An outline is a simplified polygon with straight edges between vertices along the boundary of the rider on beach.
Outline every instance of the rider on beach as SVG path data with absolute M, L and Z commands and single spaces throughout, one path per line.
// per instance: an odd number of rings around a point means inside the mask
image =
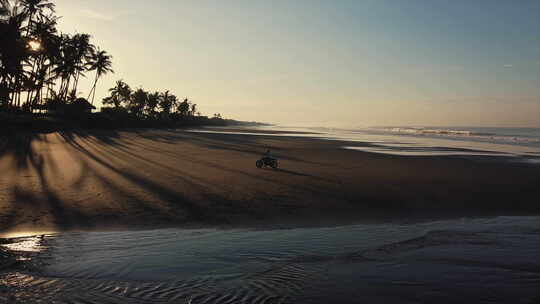
M 270 151 L 268 148 L 267 150 L 263 156 L 264 159 L 272 159 L 270 152 Z
M 270 151 L 268 148 L 264 154 L 263 154 L 261 159 L 257 160 L 256 165 L 258 168 L 262 168 L 266 166 L 269 166 L 275 169 L 277 169 L 278 165 L 278 161 L 272 156 Z

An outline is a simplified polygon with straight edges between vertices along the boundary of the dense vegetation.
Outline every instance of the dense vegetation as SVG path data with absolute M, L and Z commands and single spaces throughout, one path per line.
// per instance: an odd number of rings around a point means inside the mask
M 3 110 L 19 110 L 30 112 L 42 109 L 50 103 L 68 103 L 74 101 L 77 97 L 77 90 L 82 77 L 91 72 L 95 72 L 94 84 L 93 88 L 88 96 L 94 98 L 95 88 L 100 77 L 112 71 L 111 56 L 91 43 L 91 36 L 87 34 L 77 34 L 71 35 L 58 32 L 56 25 L 59 18 L 55 15 L 55 5 L 47 0 L 22 0 L 18 1 L 0 0 L 0 100 Z
M 71 35 L 59 32 L 57 28 L 58 17 L 55 13 L 55 4 L 48 0 L 0 0 L 0 121 L 2 129 L 25 128 L 50 130 L 77 127 L 171 127 L 186 125 L 222 125 L 228 123 L 217 113 L 211 118 L 201 115 L 196 105 L 186 98 L 181 100 L 169 91 L 161 92 L 148 92 L 141 88 L 133 89 L 120 79 L 115 86 L 109 90 L 110 95 L 102 100 L 104 106 L 99 113 L 93 113 L 96 89 L 100 79 L 108 73 L 113 73 L 111 56 L 91 42 L 91 34 L 80 33 Z M 86 76 L 93 85 L 87 96 L 81 96 L 78 88 Z

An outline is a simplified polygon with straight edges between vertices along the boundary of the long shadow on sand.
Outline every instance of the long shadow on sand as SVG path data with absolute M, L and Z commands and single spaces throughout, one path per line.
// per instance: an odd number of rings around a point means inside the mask
M 431 207 L 431 203 L 439 203 L 442 209 L 460 189 L 450 192 L 444 182 L 438 183 L 429 181 L 412 185 L 394 184 L 372 184 L 364 186 L 354 181 L 344 185 L 340 179 L 329 176 L 322 177 L 305 172 L 284 168 L 263 172 L 235 167 L 221 160 L 184 152 L 177 144 L 185 142 L 200 148 L 204 153 L 231 152 L 238 156 L 257 159 L 265 148 L 271 148 L 279 159 L 310 164 L 310 161 L 288 156 L 287 146 L 272 146 L 272 137 L 243 135 L 224 136 L 208 133 L 193 133 L 169 130 L 134 130 L 121 132 L 95 131 L 61 132 L 47 135 L 31 134 L 18 134 L 0 138 L 0 159 L 7 155 L 11 156 L 15 183 L 6 189 L 13 201 L 4 206 L 0 200 L 0 232 L 24 221 L 35 221 L 45 212 L 58 229 L 91 228 L 98 222 L 96 217 L 103 217 L 114 222 L 123 216 L 117 213 L 123 208 L 136 211 L 134 222 L 127 224 L 174 225 L 190 223 L 227 223 L 229 215 L 249 217 L 265 216 L 261 212 L 283 212 L 282 207 L 299 197 L 311 198 L 331 202 L 347 201 L 352 205 L 368 209 L 374 206 L 386 214 L 392 211 L 407 212 L 410 202 L 414 203 L 413 208 Z M 504 198 L 511 197 L 518 190 L 506 191 L 503 187 L 491 188 L 463 188 L 471 189 L 468 197 L 456 194 L 457 198 L 467 198 L 452 204 L 451 208 L 470 210 L 473 203 L 482 207 L 490 202 L 489 209 L 497 211 L 497 205 L 506 206 Z M 209 172 L 222 173 L 258 183 L 262 187 L 250 196 L 233 195 L 232 191 L 241 191 L 241 185 L 236 188 L 226 185 L 227 181 L 213 182 L 202 174 L 196 174 L 191 167 L 212 168 Z M 59 143 L 70 157 L 70 165 L 78 168 L 77 176 L 64 180 L 64 163 L 53 155 L 54 145 Z M 402 201 L 379 195 L 394 192 L 394 187 L 399 189 L 408 188 L 409 201 Z M 437 189 L 441 189 L 438 194 L 418 201 L 416 195 L 429 188 L 429 182 Z M 283 196 L 264 191 L 266 186 L 285 190 Z M 91 208 L 93 199 L 102 202 L 97 213 Z M 99 200 L 93 190 L 107 193 L 109 197 Z M 520 189 L 532 196 L 539 191 L 529 187 Z M 193 189 L 197 197 L 188 196 L 184 189 Z M 163 175 L 156 179 L 148 173 Z M 331 164 L 317 163 L 321 168 Z M 116 206 L 102 206 L 106 202 Z M 259 205 L 254 204 L 253 200 L 259 200 Z M 28 174 L 30 182 L 24 180 Z M 65 192 L 76 193 L 70 196 Z
M 12 155 L 15 172 L 11 172 L 13 180 L 17 180 L 20 174 L 24 178 L 33 177 L 37 177 L 37 187 L 34 187 L 32 191 L 19 187 L 17 183 L 10 189 L 12 201 L 5 217 L 0 224 L 0 231 L 20 223 L 21 221 L 18 215 L 21 211 L 26 212 L 24 216 L 32 222 L 36 222 L 43 213 L 50 213 L 55 226 L 61 229 L 66 229 L 74 226 L 74 220 L 79 225 L 90 226 L 91 222 L 76 208 L 71 207 L 63 201 L 57 193 L 50 187 L 50 181 L 61 178 L 61 169 L 59 164 L 48 153 L 43 153 L 42 149 L 37 150 L 35 145 L 46 146 L 50 145 L 49 144 L 47 135 L 34 133 L 21 133 L 5 136 L 0 138 L 0 158 L 5 155 Z M 32 215 L 27 215 L 27 211 Z
M 190 200 L 180 193 L 163 186 L 140 174 L 134 173 L 126 169 L 119 169 L 112 160 L 111 154 L 107 155 L 102 152 L 97 144 L 93 144 L 95 149 L 90 150 L 92 143 L 90 136 L 79 137 L 75 137 L 70 133 L 60 133 L 60 135 L 67 143 L 85 156 L 103 167 L 129 181 L 136 187 L 142 188 L 149 192 L 154 196 L 159 198 L 163 201 L 170 202 L 172 208 L 179 208 L 184 211 L 187 211 L 188 216 L 187 220 L 200 220 L 204 219 L 204 212 L 197 204 Z M 136 202 L 146 210 L 154 209 L 148 204 L 128 194 L 124 191 L 114 185 L 110 179 L 94 170 L 89 164 L 86 169 L 93 170 L 92 174 L 100 180 L 105 185 L 116 193 L 120 193 L 132 203 Z M 124 144 L 108 137 L 102 137 L 96 136 L 95 139 L 101 144 L 108 144 L 118 148 L 122 147 L 127 148 Z M 88 159 L 78 156 L 79 161 L 83 163 L 87 163 Z M 160 210 L 151 210 L 153 213 Z
M 119 216 L 112 208 L 101 207 L 97 215 L 91 208 L 93 197 L 88 191 L 88 184 L 97 183 L 96 187 L 112 195 L 113 199 L 129 208 L 138 210 L 141 218 L 149 217 L 163 225 L 203 222 L 212 223 L 227 222 L 226 214 L 243 214 L 249 217 L 257 212 L 248 201 L 230 199 L 225 185 L 208 181 L 176 166 L 160 161 L 160 157 L 165 156 L 201 166 L 214 168 L 219 171 L 246 176 L 250 179 L 311 193 L 331 199 L 342 194 L 322 190 L 312 185 L 290 184 L 264 174 L 255 174 L 223 164 L 218 160 L 210 160 L 186 154 L 179 154 L 177 150 L 168 150 L 166 145 L 156 147 L 156 143 L 174 145 L 183 141 L 207 149 L 249 154 L 258 157 L 266 146 L 261 147 L 260 136 L 220 136 L 216 134 L 199 133 L 195 134 L 179 131 L 143 131 L 133 130 L 128 132 L 96 131 L 66 131 L 47 135 L 35 134 L 19 134 L 0 138 L 0 157 L 8 154 L 14 158 L 16 183 L 8 190 L 12 201 L 0 224 L 1 231 L 25 221 L 38 221 L 43 214 L 48 214 L 51 223 L 60 229 L 81 228 L 91 228 L 95 225 L 97 216 L 113 220 Z M 63 181 L 64 165 L 52 156 L 53 144 L 48 141 L 58 139 L 69 147 L 70 165 L 79 167 L 80 174 L 75 178 Z M 195 190 L 201 198 L 194 200 L 186 196 L 181 189 L 159 183 L 145 174 L 144 167 L 151 167 L 168 176 L 176 182 Z M 27 174 L 35 180 L 35 186 L 21 185 L 19 175 Z M 277 172 L 302 177 L 319 178 L 311 175 L 280 168 Z M 141 149 L 151 152 L 156 158 L 146 157 L 134 152 Z M 262 201 L 274 201 L 276 197 L 265 197 L 265 193 L 258 193 Z M 282 160 L 288 158 L 279 155 L 281 148 L 270 146 Z M 82 195 L 67 197 L 64 189 Z M 144 198 L 135 194 L 140 190 L 148 195 Z M 80 205 L 84 206 L 91 212 L 82 212 Z M 156 205 L 156 200 L 162 203 Z
M 8 154 L 13 157 L 15 181 L 9 190 L 11 202 L 4 206 L 4 214 L 0 226 L 1 231 L 25 221 L 37 221 L 45 214 L 50 217 L 50 222 L 59 229 L 80 228 L 91 228 L 96 221 L 95 214 L 82 212 L 77 202 L 82 199 L 86 200 L 87 208 L 93 197 L 75 197 L 65 198 L 64 189 L 85 193 L 84 186 L 98 181 L 98 187 L 111 194 L 114 201 L 120 201 L 130 209 L 137 209 L 144 219 L 146 213 L 164 225 L 176 223 L 220 221 L 220 212 L 223 207 L 233 212 L 240 212 L 239 207 L 243 204 L 234 204 L 226 197 L 213 189 L 219 186 L 197 177 L 184 170 L 159 162 L 159 155 L 167 154 L 171 157 L 233 173 L 245 175 L 250 178 L 287 186 L 291 186 L 269 178 L 255 175 L 214 162 L 187 155 L 179 155 L 177 151 L 169 151 L 162 147 L 155 149 L 156 143 L 172 144 L 187 141 L 198 146 L 214 150 L 219 149 L 256 155 L 260 153 L 259 137 L 249 136 L 228 136 L 224 139 L 216 134 L 187 134 L 183 132 L 164 131 L 156 132 L 136 130 L 122 134 L 114 131 L 73 131 L 56 133 L 69 148 L 69 153 L 76 164 L 69 165 L 81 167 L 80 175 L 73 180 L 63 182 L 62 170 L 63 164 L 59 164 L 49 151 L 52 147 L 48 141 L 55 135 L 27 134 L 17 134 L 0 138 L 0 157 Z M 144 170 L 134 171 L 145 166 L 159 167 L 158 173 L 166 174 L 175 180 L 197 190 L 204 198 L 195 201 L 185 196 L 182 191 L 159 183 L 145 175 Z M 146 149 L 158 156 L 155 160 L 133 152 L 133 147 Z M 109 218 L 119 217 L 112 210 L 99 210 L 99 216 Z M 148 194 L 151 200 L 134 194 L 139 189 Z M 201 206 L 201 202 L 213 202 L 213 206 Z M 30 185 L 24 180 L 20 182 L 21 176 L 30 178 Z M 159 200 L 163 205 L 156 205 L 154 198 Z M 305 176 L 294 172 L 280 172 Z M 129 162 L 130 166 L 126 166 L 124 162 Z M 305 189 L 312 192 L 317 189 Z M 244 214 L 250 210 L 242 210 Z

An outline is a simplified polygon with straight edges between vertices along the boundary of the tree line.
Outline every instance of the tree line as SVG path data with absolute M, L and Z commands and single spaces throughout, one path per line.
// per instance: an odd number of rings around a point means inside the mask
M 109 89 L 110 96 L 103 98 L 102 104 L 109 106 L 101 109 L 104 112 L 128 113 L 140 118 L 150 118 L 154 119 L 175 117 L 180 116 L 184 117 L 191 116 L 199 116 L 202 114 L 196 110 L 198 105 L 185 98 L 181 101 L 178 97 L 169 91 L 161 92 L 149 92 L 141 88 L 133 89 L 126 83 L 122 80 L 119 80 L 114 87 Z
M 94 101 L 96 87 L 99 79 L 104 75 L 112 72 L 112 57 L 105 51 L 91 43 L 91 35 L 83 33 L 71 35 L 59 32 L 57 28 L 57 22 L 59 18 L 55 13 L 55 4 L 48 0 L 20 0 L 16 1 L 0 0 L 0 108 L 5 109 L 17 109 L 31 112 L 36 108 L 42 107 L 49 102 L 69 103 L 76 99 L 81 78 L 93 73 L 93 86 L 87 98 Z
M 0 111 L 33 113 L 37 110 L 56 111 L 70 105 L 87 104 L 93 108 L 98 81 L 105 75 L 114 72 L 112 68 L 112 56 L 92 43 L 90 35 L 85 33 L 69 34 L 59 32 L 56 25 L 59 18 L 55 12 L 55 4 L 50 0 L 0 0 Z M 148 92 L 141 88 L 133 89 L 120 79 L 109 91 L 110 95 L 102 100 L 102 111 L 114 115 L 129 114 L 130 118 L 145 119 L 155 119 L 181 117 L 200 117 L 197 106 L 186 98 L 181 101 L 169 91 L 161 92 Z M 81 99 L 78 88 L 83 78 L 88 77 L 93 83 L 89 94 Z M 214 118 L 221 119 L 221 115 L 215 113 Z

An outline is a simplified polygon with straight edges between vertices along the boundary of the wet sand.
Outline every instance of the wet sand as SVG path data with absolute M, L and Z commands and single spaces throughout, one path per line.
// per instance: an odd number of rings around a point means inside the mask
M 33 134 L 18 134 L 0 139 L 0 234 L 7 235 L 19 232 L 39 234 L 43 232 L 74 230 L 142 229 L 164 227 L 295 225 L 317 225 L 361 220 L 374 221 L 385 219 L 411 220 L 425 218 L 477 215 L 507 215 L 540 214 L 540 205 L 536 203 L 540 194 L 540 166 L 506 161 L 493 157 L 470 158 L 457 156 L 417 157 L 393 156 L 342 149 L 341 146 L 357 146 L 363 143 L 328 141 L 298 137 L 278 137 L 266 135 L 192 133 L 180 130 L 141 130 L 137 131 L 121 131 L 62 132 L 43 135 Z M 280 170 L 256 169 L 255 162 L 268 147 L 280 161 Z
M 8 246 L 24 259 L 6 272 L 0 271 L 0 303 L 217 303 L 344 303 L 516 303 L 539 303 L 540 261 L 537 257 L 540 247 L 540 218 L 536 216 L 522 217 L 465 218 L 398 225 L 391 223 L 331 227 L 263 230 L 249 229 L 168 229 L 104 232 L 68 232 L 49 236 L 20 238 Z

